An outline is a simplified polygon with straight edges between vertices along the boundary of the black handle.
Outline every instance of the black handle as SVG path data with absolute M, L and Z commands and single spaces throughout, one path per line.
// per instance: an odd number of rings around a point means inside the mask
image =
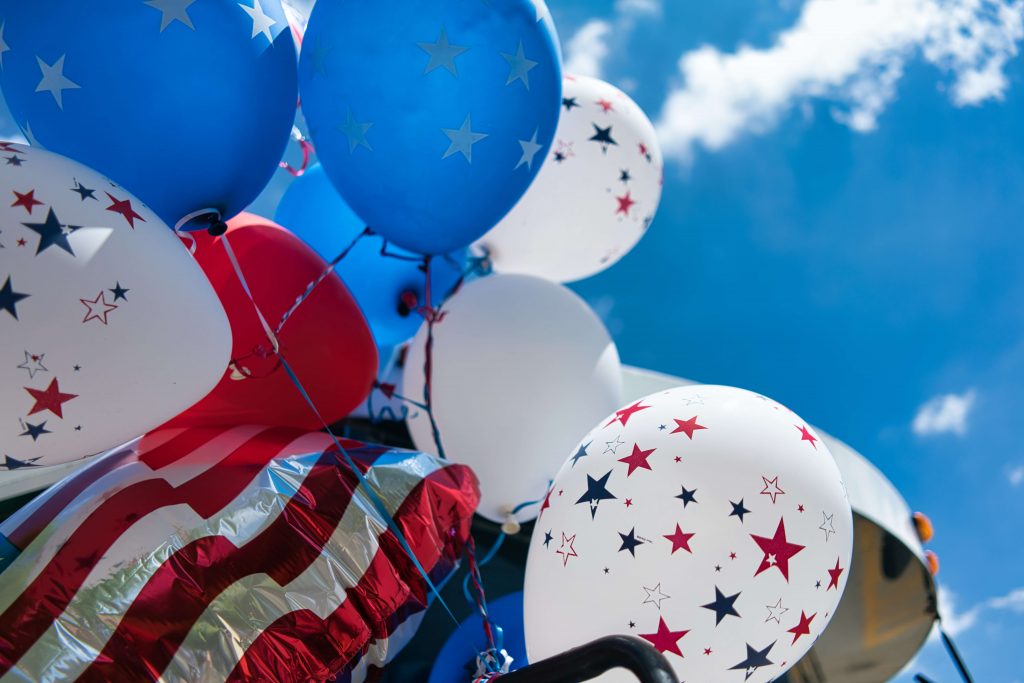
M 631 636 L 615 635 L 601 638 L 502 676 L 498 679 L 503 683 L 575 683 L 592 679 L 614 668 L 626 668 L 634 674 L 640 683 L 678 683 L 678 679 L 666 658 L 647 642 Z

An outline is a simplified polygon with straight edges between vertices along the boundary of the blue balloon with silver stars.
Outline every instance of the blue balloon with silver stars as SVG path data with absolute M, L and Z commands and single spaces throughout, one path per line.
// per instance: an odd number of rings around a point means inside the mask
M 227 219 L 247 206 L 269 182 L 287 145 L 297 103 L 297 56 L 290 29 L 279 0 L 0 0 L 0 86 L 15 121 L 29 141 L 93 167 L 133 193 L 172 227 L 185 215 L 209 209 Z
M 527 189 L 548 152 L 557 125 L 561 93 L 561 66 L 557 42 L 542 0 L 396 0 L 388 1 L 319 0 L 311 12 L 298 68 L 302 106 L 321 164 L 346 202 L 373 230 L 398 246 L 420 254 L 440 254 L 467 246 L 500 220 Z

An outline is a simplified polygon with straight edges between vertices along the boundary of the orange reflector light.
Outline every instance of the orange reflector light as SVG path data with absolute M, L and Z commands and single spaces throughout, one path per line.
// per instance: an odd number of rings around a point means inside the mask
M 916 512 L 912 515 L 917 534 L 923 543 L 927 543 L 931 541 L 934 535 L 934 529 L 931 520 L 924 513 Z
M 937 554 L 931 550 L 927 550 L 925 553 L 925 557 L 928 567 L 929 572 L 933 577 L 937 575 L 939 571 L 939 560 Z

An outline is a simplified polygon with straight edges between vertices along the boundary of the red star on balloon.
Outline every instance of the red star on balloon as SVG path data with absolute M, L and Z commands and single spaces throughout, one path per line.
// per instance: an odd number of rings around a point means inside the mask
M 794 425 L 801 433 L 801 441 L 807 441 L 816 449 L 816 444 L 817 438 L 812 435 L 809 431 L 806 426 Z
M 549 490 L 546 495 L 542 504 L 542 506 L 538 514 L 538 519 L 544 512 L 544 511 L 550 507 L 550 496 L 553 490 Z
M 840 567 L 840 561 L 838 556 L 835 568 L 827 570 L 830 577 L 830 581 L 826 590 L 834 588 L 838 590 L 839 579 L 844 570 L 845 569 Z
M 788 542 L 784 525 L 784 521 L 781 517 L 775 533 L 771 538 L 751 534 L 751 538 L 756 542 L 764 554 L 763 558 L 754 576 L 758 575 L 772 567 L 776 567 L 788 582 L 789 578 L 789 568 L 788 563 L 791 558 L 803 550 L 805 546 Z
M 628 190 L 625 195 L 621 197 L 615 197 L 618 203 L 618 207 L 616 211 L 616 215 L 620 214 L 629 215 L 629 212 L 632 206 L 636 204 L 636 201 L 631 198 L 631 194 Z
M 659 625 L 656 633 L 644 634 L 638 634 L 643 638 L 648 641 L 661 653 L 670 652 L 677 655 L 682 658 L 683 656 L 678 646 L 678 641 L 689 632 L 689 630 L 671 631 L 666 624 L 663 617 L 659 617 Z
M 47 409 L 59 418 L 63 418 L 62 409 L 63 404 L 77 397 L 78 395 L 60 392 L 58 378 L 52 378 L 48 387 L 44 390 L 35 389 L 28 387 L 23 387 L 33 398 L 35 402 L 28 414 L 29 416 Z
M 636 470 L 640 468 L 650 470 L 652 469 L 648 462 L 648 458 L 656 449 L 641 450 L 635 442 L 631 454 L 618 460 L 628 465 L 627 478 Z
M 134 230 L 134 220 L 138 219 L 145 222 L 145 219 L 133 209 L 130 199 L 118 200 L 108 192 L 106 193 L 112 203 L 106 210 L 122 215 Z
M 105 294 L 102 290 L 94 300 L 80 299 L 81 303 L 87 307 L 88 311 L 82 322 L 82 324 L 94 319 L 98 320 L 107 326 L 108 322 L 108 316 L 110 312 L 118 307 L 117 305 L 105 302 Z
M 604 427 L 608 427 L 617 421 L 626 426 L 630 417 L 637 412 L 648 408 L 651 406 L 641 405 L 641 401 L 638 401 L 632 405 L 617 411 L 615 415 Z
M 567 537 L 563 531 L 561 537 L 561 546 L 556 550 L 556 554 L 559 554 L 563 556 L 563 567 L 566 566 L 569 558 L 578 556 L 573 546 L 576 536 L 574 533 L 571 537 Z
M 606 112 L 613 111 L 613 103 L 604 99 L 600 99 L 595 103 L 602 108 L 603 112 L 608 113 Z
M 674 429 L 670 434 L 684 433 L 692 440 L 694 431 L 707 429 L 707 427 L 697 424 L 697 415 L 687 420 L 674 419 L 677 425 L 676 429 Z
M 17 199 L 10 205 L 13 207 L 20 206 L 26 209 L 27 213 L 31 214 L 35 205 L 41 205 L 44 203 L 34 198 L 34 189 L 25 193 L 21 193 L 17 191 L 13 191 Z
M 809 635 L 810 631 L 809 627 L 811 623 L 816 616 L 816 613 L 807 618 L 806 614 L 802 611 L 801 612 L 800 619 L 798 624 L 792 628 L 787 630 L 788 632 L 794 634 L 793 639 L 791 644 L 795 644 L 800 637 L 804 635 Z
M 664 537 L 672 542 L 672 549 L 671 554 L 674 554 L 677 550 L 682 549 L 692 554 L 692 550 L 689 546 L 689 540 L 696 534 L 692 533 L 686 533 L 682 531 L 680 526 L 677 522 L 674 533 L 668 535 L 664 535 Z
M 13 143 L 5 142 L 0 142 L 0 151 L 18 153 L 24 154 L 24 151 L 19 149 L 12 146 Z

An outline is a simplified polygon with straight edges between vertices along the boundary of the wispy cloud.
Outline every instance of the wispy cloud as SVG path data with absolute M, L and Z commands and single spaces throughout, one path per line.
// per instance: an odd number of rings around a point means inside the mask
M 743 45 L 731 53 L 709 45 L 684 53 L 678 62 L 681 82 L 669 92 L 657 126 L 665 154 L 689 162 L 697 146 L 716 151 L 744 134 L 768 132 L 789 110 L 809 100 L 820 99 L 836 103 L 831 112 L 836 120 L 860 132 L 874 130 L 880 115 L 896 95 L 896 88 L 908 63 L 919 56 L 945 73 L 950 98 L 955 106 L 977 105 L 1003 96 L 1008 84 L 1003 66 L 1017 53 L 1019 41 L 1024 37 L 1024 0 L 807 0 L 794 26 L 780 33 L 771 46 L 763 49 Z
M 930 436 L 950 433 L 962 436 L 967 433 L 969 416 L 976 399 L 976 393 L 975 389 L 970 389 L 961 394 L 947 394 L 935 396 L 920 407 L 911 425 L 914 433 L 919 436 Z
M 959 612 L 957 608 L 957 598 L 955 594 L 944 586 L 940 586 L 938 593 L 938 607 L 943 626 L 949 635 L 954 637 L 967 631 L 974 627 L 985 611 L 1007 611 L 1019 614 L 1024 614 L 1024 586 L 1014 589 L 1003 595 L 987 599 Z
M 1015 487 L 1018 486 L 1024 482 L 1024 465 L 1011 468 L 1007 473 L 1007 477 L 1010 484 Z
M 657 17 L 661 15 L 662 7 L 660 0 L 616 0 L 614 15 L 610 20 L 600 19 L 593 19 L 585 23 L 568 41 L 565 48 L 565 69 L 567 73 L 596 77 L 602 77 L 606 60 L 613 50 L 613 43 L 626 41 L 636 25 L 637 20 L 643 17 Z

